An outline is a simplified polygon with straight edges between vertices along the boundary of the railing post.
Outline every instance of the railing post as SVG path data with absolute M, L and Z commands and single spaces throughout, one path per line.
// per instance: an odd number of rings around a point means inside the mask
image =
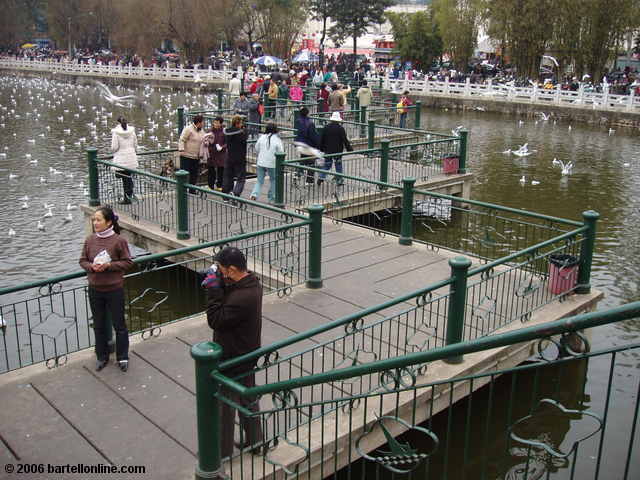
M 380 179 L 379 177 L 380 182 L 388 183 L 389 161 L 390 139 L 381 139 L 381 151 L 380 174 Z
M 311 221 L 308 245 L 309 254 L 308 263 L 308 278 L 306 282 L 306 287 L 312 289 L 317 289 L 323 286 L 321 263 L 322 237 L 322 218 L 324 206 L 315 204 L 307 208 Z
M 450 296 L 448 304 L 447 324 L 446 333 L 446 346 L 462 342 L 465 313 L 467 286 L 467 276 L 468 270 L 471 265 L 471 261 L 465 257 L 459 256 L 449 260 L 453 282 L 450 286 Z M 463 362 L 463 356 L 456 356 L 445 359 L 445 363 L 458 364 Z
M 401 228 L 399 240 L 400 245 L 412 245 L 413 229 L 413 191 L 416 179 L 411 177 L 403 179 L 402 211 L 401 216 Z
M 218 344 L 211 342 L 202 342 L 192 346 L 191 355 L 195 362 L 196 398 L 197 431 L 198 445 L 198 461 L 195 471 L 195 479 L 197 480 L 225 478 L 223 471 L 221 455 L 221 443 L 220 402 L 215 395 L 219 389 L 219 385 L 211 376 L 212 371 L 217 370 L 223 353 L 222 349 Z
M 177 112 L 177 123 L 178 133 L 177 131 L 178 136 L 180 136 L 185 125 L 184 112 L 184 107 L 178 107 Z
M 284 169 L 285 153 L 277 153 L 275 157 L 276 157 L 275 171 L 275 206 L 280 208 L 284 208 L 285 204 L 284 199 Z
M 460 141 L 459 159 L 459 163 L 458 174 L 466 174 L 466 167 L 468 152 L 468 132 L 466 129 L 462 129 L 459 133 Z
M 591 292 L 590 278 L 592 262 L 596 237 L 596 225 L 600 213 L 590 210 L 583 212 L 583 218 L 584 224 L 588 229 L 581 245 L 579 272 L 576 291 L 577 294 L 587 294 Z
M 177 239 L 184 240 L 190 238 L 189 231 L 187 190 L 185 186 L 188 182 L 189 174 L 186 170 L 178 170 L 175 174 L 177 183 L 176 186 L 176 200 L 177 222 Z
M 364 125 L 361 125 L 360 137 L 364 137 L 366 132 L 365 131 L 365 126 L 367 122 L 367 106 L 361 106 L 360 109 L 360 123 Z
M 219 111 L 223 110 L 223 92 L 222 88 L 219 88 L 216 90 L 217 94 L 218 109 Z
M 374 147 L 375 133 L 375 120 L 369 120 L 368 123 L 368 149 L 373 149 Z
M 421 101 L 419 100 L 415 102 L 415 119 L 414 128 L 416 129 L 420 129 L 421 123 Z
M 89 206 L 100 206 L 99 187 L 99 178 L 96 160 L 97 160 L 97 148 L 91 147 L 86 150 L 87 154 L 89 178 Z

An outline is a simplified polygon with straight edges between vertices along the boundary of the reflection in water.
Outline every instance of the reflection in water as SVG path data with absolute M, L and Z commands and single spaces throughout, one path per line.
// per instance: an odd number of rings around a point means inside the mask
M 490 383 L 419 426 L 434 433 L 438 440 L 438 450 L 412 474 L 412 478 L 445 478 L 453 480 L 477 479 L 534 480 L 548 474 L 563 472 L 561 478 L 569 478 L 575 455 L 560 459 L 549 451 L 572 452 L 575 444 L 594 432 L 592 418 L 581 413 L 591 408 L 592 398 L 585 391 L 589 360 L 584 359 L 571 361 L 560 366 L 543 363 L 536 369 L 515 372 L 491 379 Z M 350 466 L 350 478 L 370 478 L 392 479 L 392 474 L 380 466 L 360 461 Z M 584 456 L 593 455 L 598 442 L 591 438 L 580 444 L 580 461 L 576 461 L 576 478 L 586 478 L 581 474 L 592 471 L 593 464 L 584 461 Z M 409 431 L 397 438 L 399 442 L 420 447 L 423 435 L 419 432 Z M 570 412 L 538 411 L 541 399 L 552 399 Z M 514 441 L 510 434 L 510 426 L 522 436 L 536 441 L 528 444 Z M 348 478 L 349 472 L 343 469 L 337 478 Z M 535 422 L 527 424 L 524 420 L 537 415 Z M 430 402 L 417 408 L 431 408 Z M 444 397 L 450 396 L 445 389 Z M 387 445 L 378 450 L 385 451 Z

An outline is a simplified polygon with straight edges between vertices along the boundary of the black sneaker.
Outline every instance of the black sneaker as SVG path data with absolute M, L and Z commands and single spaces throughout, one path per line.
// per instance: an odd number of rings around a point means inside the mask
M 119 362 L 118 360 L 119 368 L 122 370 L 120 371 L 126 372 L 128 369 L 128 360 L 120 360 Z
M 131 200 L 127 199 L 122 199 L 118 201 L 118 204 L 124 205 L 128 205 L 131 204 Z
M 108 359 L 106 360 L 97 360 L 96 363 L 96 371 L 100 371 L 105 368 L 105 367 L 108 363 Z
M 324 183 L 324 179 L 318 179 L 317 181 L 317 185 L 320 186 Z

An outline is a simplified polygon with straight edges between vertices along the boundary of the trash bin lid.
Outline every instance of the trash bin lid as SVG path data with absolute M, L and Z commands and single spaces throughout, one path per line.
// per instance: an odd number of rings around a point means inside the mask
M 577 265 L 579 262 L 578 258 L 572 255 L 566 254 L 552 254 L 549 257 L 549 262 L 558 267 L 565 268 Z

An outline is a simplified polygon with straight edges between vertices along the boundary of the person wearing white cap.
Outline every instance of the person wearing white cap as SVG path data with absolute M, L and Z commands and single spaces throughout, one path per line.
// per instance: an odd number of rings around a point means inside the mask
M 336 173 L 343 174 L 342 155 L 335 155 L 343 152 L 346 147 L 346 151 L 353 151 L 353 148 L 347 137 L 346 132 L 342 125 L 342 119 L 340 113 L 336 111 L 332 113 L 329 124 L 325 126 L 322 132 L 320 140 L 320 148 L 325 154 L 323 170 L 330 171 L 334 160 Z M 317 183 L 320 186 L 324 181 L 326 175 L 323 171 L 319 176 Z M 335 176 L 337 185 L 342 185 L 344 181 L 342 176 Z

